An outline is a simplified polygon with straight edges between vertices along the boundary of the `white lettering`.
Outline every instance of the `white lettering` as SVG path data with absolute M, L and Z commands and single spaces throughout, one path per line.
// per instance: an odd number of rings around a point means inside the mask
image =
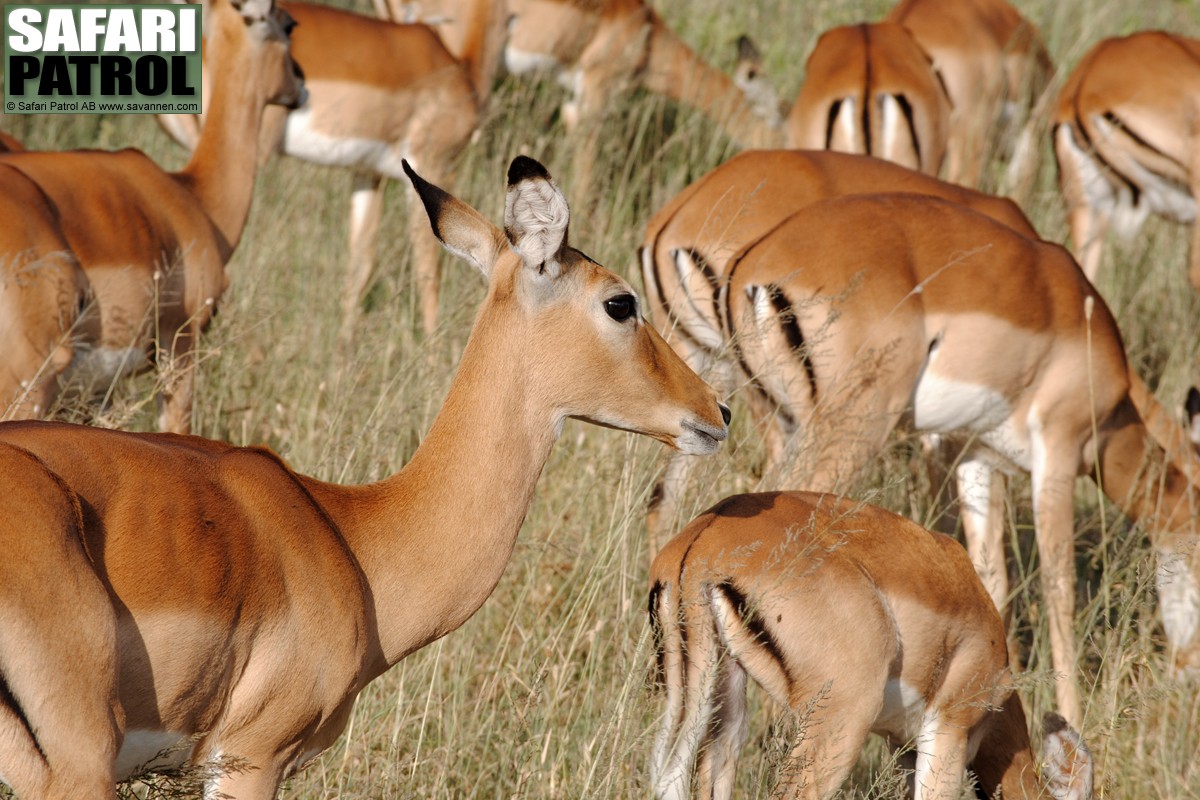
M 198 38 L 195 31 L 197 9 L 193 7 L 179 9 L 180 28 L 179 33 L 179 52 L 196 52 Z
M 140 48 L 140 41 L 138 35 L 136 20 L 132 9 L 112 9 L 111 11 L 103 48 L 105 52 L 117 52 L 123 49 L 130 52 L 137 52 Z
M 79 42 L 71 9 L 55 8 L 48 11 L 46 29 L 43 44 L 43 50 L 53 52 L 63 51 L 74 52 L 79 52 Z
M 171 11 L 154 9 L 142 9 L 141 29 L 142 27 L 141 47 L 144 52 L 149 52 L 160 50 L 175 51 L 174 15 Z
M 25 8 L 19 8 L 9 12 L 8 21 L 10 28 L 18 35 L 9 36 L 9 46 L 15 51 L 24 53 L 37 51 L 41 49 L 42 43 L 42 36 L 40 31 L 30 23 L 40 23 L 41 15 L 37 9 Z
M 86 8 L 80 10 L 80 46 L 83 52 L 94 52 L 98 50 L 97 40 L 105 30 L 104 19 L 108 10 L 100 8 Z

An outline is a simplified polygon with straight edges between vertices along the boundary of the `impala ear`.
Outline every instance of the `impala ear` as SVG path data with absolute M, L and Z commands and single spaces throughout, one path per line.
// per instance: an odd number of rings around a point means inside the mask
M 1200 445 L 1200 389 L 1192 385 L 1189 389 L 1185 403 L 1185 410 L 1189 437 L 1193 443 Z
M 504 241 L 502 232 L 473 208 L 417 175 L 407 161 L 403 160 L 402 165 L 422 202 L 429 217 L 434 234 L 447 250 L 470 263 L 490 278 L 492 268 L 498 256 L 502 251 Z
M 1051 796 L 1057 800 L 1090 800 L 1093 795 L 1093 759 L 1089 749 L 1078 732 L 1071 728 L 1064 718 L 1055 713 L 1048 713 L 1043 720 L 1043 738 L 1041 773 L 1043 782 Z
M 505 232 L 510 244 L 526 266 L 552 278 L 557 277 L 561 270 L 557 256 L 566 244 L 569 219 L 569 210 L 565 197 L 553 182 L 544 166 L 531 158 L 518 155 L 509 167 L 505 217 Z

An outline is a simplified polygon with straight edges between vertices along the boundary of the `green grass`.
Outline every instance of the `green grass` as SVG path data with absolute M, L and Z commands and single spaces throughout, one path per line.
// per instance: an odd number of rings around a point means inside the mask
M 643 514 L 650 486 L 666 455 L 660 445 L 624 434 L 570 422 L 547 467 L 512 561 L 491 600 L 461 630 L 407 659 L 362 693 L 345 736 L 282 792 L 286 798 L 626 798 L 647 796 L 647 761 L 661 698 L 650 684 L 651 656 L 645 614 L 648 550 Z M 437 412 L 484 287 L 471 267 L 445 258 L 441 330 L 426 341 L 409 281 L 404 186 L 390 186 L 376 276 L 356 341 L 347 353 L 334 348 L 345 254 L 350 176 L 343 172 L 276 158 L 262 171 L 249 228 L 229 268 L 232 283 L 205 341 L 195 431 L 237 443 L 269 443 L 301 471 L 343 482 L 363 482 L 389 475 L 406 462 Z M 1094 486 L 1081 480 L 1076 493 L 1081 577 L 1077 634 L 1084 644 L 1085 734 L 1098 759 L 1098 785 L 1105 798 L 1200 798 L 1200 691 L 1167 678 L 1153 589 L 1153 562 L 1142 534 L 1097 501 Z M 569 194 L 587 192 L 597 209 L 573 225 L 572 242 L 639 286 L 634 254 L 647 218 L 679 189 L 735 152 L 703 117 L 640 94 L 611 111 L 593 187 L 572 186 L 570 143 L 557 119 L 562 93 L 555 85 L 506 80 L 496 89 L 485 127 L 459 163 L 453 190 L 496 221 L 502 215 L 505 167 L 514 155 L 524 152 L 545 162 Z M 1109 250 L 1099 285 L 1121 323 L 1132 358 L 1165 403 L 1178 408 L 1200 361 L 1200 297 L 1186 282 L 1187 230 L 1151 219 L 1135 245 Z M 655 6 L 680 35 L 720 68 L 730 69 L 739 32 L 754 36 L 785 98 L 795 96 L 806 55 L 821 29 L 882 15 L 889 4 L 872 0 L 656 0 Z M 1042 30 L 1059 69 L 1066 71 L 1096 39 L 1151 26 L 1200 36 L 1200 12 L 1184 1 L 1122 4 L 1083 0 L 1017 2 Z M 1033 719 L 1053 706 L 1046 633 L 1041 617 L 1027 480 L 1015 480 L 1008 509 L 1017 594 L 1014 633 L 1029 661 L 1024 694 Z M 185 161 L 150 118 L 6 117 L 2 124 L 35 148 L 140 146 L 169 168 Z M 737 398 L 730 446 L 695 470 L 684 511 L 694 513 L 728 494 L 754 487 L 758 438 Z M 912 440 L 901 440 L 878 460 L 864 489 L 874 501 L 920 519 L 931 516 L 928 495 L 909 469 Z M 765 797 L 782 751 L 760 692 L 753 691 L 754 722 L 739 777 L 739 797 Z M 1046 239 L 1065 240 L 1063 211 L 1048 145 L 1027 210 Z M 145 429 L 153 427 L 153 375 L 124 384 L 99 421 Z M 899 796 L 881 747 L 872 746 L 847 790 L 849 796 Z M 129 795 L 167 798 L 188 790 L 157 782 L 128 788 Z

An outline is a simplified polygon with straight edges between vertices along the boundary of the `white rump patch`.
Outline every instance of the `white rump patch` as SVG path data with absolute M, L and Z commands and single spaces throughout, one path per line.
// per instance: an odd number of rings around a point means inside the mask
M 827 134 L 829 138 L 828 149 L 840 152 L 853 153 L 865 153 L 865 147 L 861 144 L 864 133 L 860 128 L 860 115 L 857 109 L 857 104 L 854 97 L 844 97 L 838 109 L 838 114 Z
M 916 169 L 921 169 L 925 166 L 920 163 L 918 156 L 919 149 L 913 140 L 907 118 L 896 97 L 891 94 L 881 94 L 878 99 L 881 113 L 881 142 L 877 143 L 873 149 L 874 154 L 878 157 Z
M 1195 220 L 1197 211 L 1196 201 L 1186 189 L 1145 168 L 1133 158 L 1127 158 L 1120 166 L 1141 189 L 1138 207 L 1133 207 L 1131 196 L 1127 200 L 1124 192 L 1122 199 L 1128 207 L 1120 207 L 1113 221 L 1114 228 L 1121 237 L 1130 238 L 1138 230 L 1148 211 L 1181 223 L 1189 223 Z M 1091 121 L 1106 139 L 1112 140 L 1118 138 L 1118 128 L 1101 115 L 1094 115 Z M 1129 217 L 1123 221 L 1122 216 Z
M 717 290 L 699 268 L 690 252 L 684 249 L 674 249 L 672 255 L 678 281 L 686 299 L 686 308 L 672 308 L 680 324 L 694 340 L 710 350 L 718 350 L 724 345 L 724 338 L 719 327 L 719 322 L 712 319 L 714 294 Z M 652 260 L 653 256 L 647 247 L 647 258 Z
M 1082 148 L 1076 140 L 1071 126 L 1060 123 L 1055 132 L 1056 150 L 1060 158 L 1069 158 L 1076 168 L 1081 179 L 1083 192 L 1088 206 L 1106 216 L 1111 216 L 1116 212 L 1118 204 L 1117 189 L 1108 179 L 1089 152 Z M 1126 215 L 1132 208 L 1132 200 L 1127 191 L 1121 204 L 1127 207 Z M 1147 216 L 1143 212 L 1142 220 Z M 1142 223 L 1138 220 L 1137 227 Z

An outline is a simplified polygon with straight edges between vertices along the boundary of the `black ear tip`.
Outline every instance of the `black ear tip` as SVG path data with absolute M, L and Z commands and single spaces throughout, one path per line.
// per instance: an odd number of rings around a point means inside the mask
M 1043 735 L 1049 736 L 1060 732 L 1069 728 L 1069 725 L 1064 717 L 1054 712 L 1048 712 L 1043 719 Z
M 419 178 L 406 159 L 402 159 L 402 166 L 403 170 L 410 180 L 415 183 L 418 178 Z
M 1192 385 L 1189 389 L 1186 400 L 1186 408 L 1189 414 L 1196 414 L 1200 413 L 1200 389 Z
M 513 159 L 508 170 L 508 185 L 513 185 L 523 180 L 538 178 L 546 180 L 551 180 L 550 174 L 543 165 L 534 159 L 521 155 Z

